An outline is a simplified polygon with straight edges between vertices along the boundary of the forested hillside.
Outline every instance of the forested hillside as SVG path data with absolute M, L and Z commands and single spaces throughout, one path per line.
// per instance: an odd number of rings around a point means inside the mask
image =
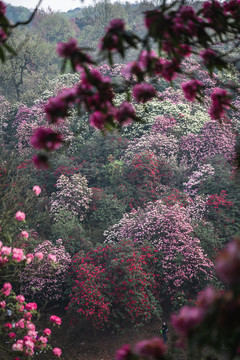
M 209 110 L 211 101 L 210 94 L 220 83 L 236 85 L 239 81 L 238 66 L 230 66 L 222 73 L 215 69 L 211 76 L 194 53 L 183 61 L 183 69 L 193 74 L 206 90 L 206 96 L 198 101 L 192 101 L 191 95 L 184 96 L 182 84 L 189 80 L 184 71 L 171 83 L 166 77 L 147 77 L 148 84 L 156 88 L 155 96 L 148 102 L 139 100 L 138 96 L 130 96 L 130 87 L 125 85 L 129 79 L 129 62 L 136 56 L 138 49 L 130 49 L 123 60 L 119 54 L 115 57 L 113 67 L 99 51 L 98 43 L 110 19 L 123 18 L 127 28 L 140 36 L 146 31 L 142 19 L 143 11 L 155 9 L 155 4 L 145 2 L 133 4 L 103 1 L 88 7 L 79 7 L 66 13 L 38 10 L 30 24 L 14 28 L 8 42 L 17 52 L 16 57 L 10 54 L 0 68 L 0 240 L 1 259 L 10 254 L 13 248 L 22 248 L 37 259 L 19 270 L 14 280 L 15 291 L 21 293 L 30 304 L 35 303 L 46 312 L 53 307 L 70 325 L 97 331 L 123 332 L 128 328 L 139 328 L 186 305 L 191 305 L 206 286 L 215 286 L 219 294 L 226 291 L 225 283 L 217 274 L 213 264 L 221 250 L 233 239 L 240 236 L 240 190 L 239 171 L 236 154 L 239 144 L 240 119 L 239 98 L 236 94 L 221 121 L 214 118 Z M 65 42 L 75 37 L 81 48 L 90 50 L 91 55 L 99 60 L 98 64 L 89 65 L 89 73 L 95 68 L 96 77 L 106 83 L 111 79 L 116 86 L 114 102 L 115 107 L 130 100 L 137 116 L 121 119 L 122 126 L 107 132 L 96 121 L 88 121 L 89 114 L 75 106 L 68 111 L 65 121 L 60 116 L 55 123 L 46 125 L 46 107 L 50 98 L 64 96 L 69 89 L 79 83 L 79 74 L 73 72 L 68 62 L 62 73 L 62 62 L 56 51 L 58 42 Z M 24 21 L 31 15 L 27 8 L 8 6 L 6 14 L 11 21 Z M 36 150 L 52 152 L 50 166 L 32 166 Z M 49 136 L 47 144 L 38 132 L 40 127 L 46 127 Z M 53 131 L 61 132 L 61 141 L 51 137 Z M 217 43 L 218 51 L 224 51 L 226 45 Z M 194 9 L 198 9 L 201 3 L 192 3 Z M 142 56 L 141 60 L 146 66 L 147 58 Z M 58 324 L 58 319 L 51 319 L 52 323 Z M 230 55 L 235 57 L 239 49 Z M 21 218 L 20 212 L 27 217 Z

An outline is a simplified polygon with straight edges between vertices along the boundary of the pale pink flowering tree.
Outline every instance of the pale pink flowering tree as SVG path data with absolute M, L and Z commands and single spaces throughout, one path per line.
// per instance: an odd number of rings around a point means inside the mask
M 126 239 L 130 239 L 134 242 L 141 243 L 146 240 L 152 243 L 161 254 L 162 258 L 161 262 L 163 270 L 163 275 L 161 287 L 162 291 L 170 295 L 182 294 L 183 298 L 189 291 L 193 292 L 202 287 L 205 282 L 211 282 L 213 275 L 213 264 L 207 257 L 202 248 L 199 239 L 192 237 L 193 227 L 191 224 L 191 215 L 192 211 L 189 212 L 187 208 L 181 207 L 177 204 L 171 207 L 164 205 L 160 199 L 155 202 L 150 203 L 143 209 L 133 210 L 131 213 L 125 214 L 118 224 L 114 225 L 104 232 L 106 238 L 105 242 L 110 243 L 117 243 L 121 240 Z
M 233 161 L 236 155 L 235 152 L 236 139 L 236 135 L 233 131 L 232 126 L 228 124 L 224 124 L 220 125 L 217 121 L 210 121 L 205 124 L 201 131 L 199 135 L 191 134 L 186 135 L 188 136 L 183 136 L 179 142 L 179 146 L 181 150 L 183 159 L 188 161 L 188 163 L 193 165 L 200 162 L 203 162 L 209 159 L 213 158 L 218 154 L 222 154 L 227 161 Z
M 88 186 L 88 182 L 86 178 L 80 174 L 77 173 L 69 177 L 62 174 L 58 179 L 56 185 L 57 189 L 56 193 L 53 193 L 50 200 L 51 204 L 51 212 L 56 222 L 63 222 L 68 217 L 72 218 L 72 215 L 76 215 L 81 222 L 83 220 L 88 210 L 92 195 L 92 190 Z
M 71 259 L 70 255 L 66 252 L 65 248 L 62 244 L 61 239 L 57 240 L 55 246 L 51 242 L 46 240 L 35 248 L 34 253 L 35 257 L 40 260 L 31 263 L 21 272 L 20 277 L 22 293 L 29 299 L 37 299 L 42 302 L 61 299 L 63 295 L 64 284 L 66 280 Z

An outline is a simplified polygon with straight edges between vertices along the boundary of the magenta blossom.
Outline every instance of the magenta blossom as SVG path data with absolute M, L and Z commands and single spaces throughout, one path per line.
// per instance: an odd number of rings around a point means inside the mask
M 181 86 L 183 90 L 185 98 L 190 101 L 194 101 L 196 97 L 196 94 L 202 89 L 203 85 L 203 83 L 198 80 L 197 80 L 194 79 L 187 82 L 181 84 Z
M 33 261 L 34 257 L 35 256 L 31 253 L 30 253 L 26 255 L 26 260 L 27 264 L 29 264 Z
M 126 102 L 123 102 L 117 111 L 115 116 L 118 123 L 124 126 L 124 125 L 128 125 L 132 122 L 135 117 L 135 109 L 131 103 L 124 101 Z
M 51 330 L 49 328 L 45 328 L 47 329 L 44 329 L 43 334 L 47 336 L 50 336 L 51 334 Z
M 25 299 L 23 295 L 20 295 L 16 296 L 16 298 L 17 302 L 21 304 L 22 303 L 24 303 Z
M 49 151 L 53 151 L 57 149 L 62 145 L 63 141 L 62 135 L 49 128 L 38 128 L 33 135 L 31 139 L 31 143 L 34 148 L 39 149 L 44 149 Z
M 159 359 L 157 360 L 163 359 L 166 351 L 166 347 L 164 344 L 162 339 L 156 337 L 156 338 L 151 339 L 142 341 L 136 344 L 134 348 L 134 351 L 138 356 L 146 358 Z
M 0 30 L 0 44 L 6 40 L 7 39 L 7 35 L 1 28 Z
M 91 114 L 89 118 L 89 122 L 91 126 L 100 130 L 101 129 L 103 129 L 106 122 L 106 118 L 107 118 L 105 114 L 104 114 L 100 111 L 95 111 L 95 112 Z
M 0 302 L 0 308 L 3 309 L 6 307 L 6 302 L 4 300 Z
M 212 93 L 211 95 L 212 105 L 211 103 L 211 108 L 209 109 L 209 113 L 211 117 L 211 119 L 215 120 L 219 119 L 223 117 L 226 109 L 230 109 L 229 108 L 231 104 L 230 100 L 231 98 L 230 94 L 228 94 L 226 90 L 218 88 L 215 88 Z
M 54 98 L 50 98 L 47 104 L 45 105 L 44 109 L 47 118 L 50 123 L 56 123 L 60 120 L 66 117 L 68 113 L 68 103 L 66 97 L 65 97 L 62 95 Z
M 36 251 L 35 256 L 38 260 L 42 260 L 44 256 L 42 252 L 37 252 Z
M 150 100 L 156 95 L 156 91 L 154 87 L 151 85 L 146 83 L 144 84 L 138 84 L 134 86 L 132 91 L 133 95 L 133 96 L 136 100 L 138 102 L 144 103 Z
M 32 311 L 37 310 L 37 304 L 33 302 L 34 303 L 29 303 L 25 305 L 25 309 L 28 311 Z
M 0 1 L 0 15 L 3 15 L 4 16 L 6 12 L 6 6 L 4 2 Z
M 204 313 L 203 309 L 195 307 L 183 306 L 180 310 L 179 315 L 173 314 L 171 318 L 171 322 L 177 332 L 181 335 L 187 336 L 190 332 L 194 330 L 194 328 L 200 324 L 203 319 Z
M 165 80 L 170 82 L 170 81 L 174 80 L 177 76 L 177 72 L 179 71 L 179 66 L 178 62 L 174 61 L 171 61 L 167 60 L 163 62 L 162 63 L 162 76 Z
M 47 156 L 43 154 L 37 154 L 39 155 L 34 155 L 32 159 L 32 161 L 34 165 L 37 169 L 47 169 L 49 168 L 49 164 Z
M 25 259 L 25 256 L 22 249 L 18 248 L 13 248 L 12 253 L 12 257 L 13 261 L 19 262 Z
M 11 254 L 12 248 L 10 247 L 3 246 L 1 250 L 2 255 L 9 256 Z
M 121 19 L 115 18 L 117 19 L 112 19 L 109 24 L 108 30 L 113 30 L 117 31 L 124 30 L 125 24 L 125 22 Z
M 56 255 L 50 254 L 49 253 L 48 258 L 49 260 L 53 262 L 56 262 L 57 260 L 57 259 Z
M 18 211 L 15 215 L 16 220 L 21 222 L 25 220 L 25 213 L 20 211 Z
M 70 58 L 78 49 L 77 44 L 77 40 L 73 38 L 70 38 L 67 43 L 59 42 L 57 45 L 57 54 L 61 57 Z
M 16 333 L 12 332 L 11 331 L 8 335 L 8 337 L 12 339 L 16 337 Z
M 117 350 L 115 356 L 115 360 L 127 360 L 132 356 L 132 352 L 129 344 L 126 344 L 121 347 L 121 348 Z

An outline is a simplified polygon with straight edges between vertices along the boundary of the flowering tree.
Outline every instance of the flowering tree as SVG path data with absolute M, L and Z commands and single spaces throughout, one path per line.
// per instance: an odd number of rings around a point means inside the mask
M 89 204 L 91 200 L 92 192 L 88 185 L 87 179 L 78 173 L 68 177 L 62 174 L 59 178 L 56 185 L 58 190 L 57 192 L 52 194 L 51 203 L 51 211 L 53 215 L 56 222 L 62 221 L 66 218 L 66 214 L 71 217 L 73 215 L 77 216 L 81 222 L 89 208 Z
M 193 228 L 191 224 L 191 219 L 187 209 L 181 207 L 177 204 L 170 207 L 164 204 L 160 199 L 154 203 L 150 203 L 143 209 L 134 210 L 129 214 L 125 214 L 118 224 L 111 227 L 104 233 L 106 237 L 106 243 L 117 243 L 124 239 L 130 239 L 135 243 L 141 243 L 145 240 L 149 241 L 161 253 L 161 264 L 163 271 L 161 287 L 168 294 L 175 295 L 179 292 L 184 297 L 191 291 L 199 289 L 204 285 L 205 281 L 209 282 L 213 277 L 213 264 L 206 256 L 201 246 L 199 239 L 192 237 Z
M 21 273 L 20 277 L 22 293 L 30 300 L 36 299 L 42 302 L 48 302 L 52 300 L 58 300 L 63 298 L 63 292 L 66 279 L 71 261 L 70 255 L 66 252 L 61 239 L 57 239 L 55 247 L 51 242 L 46 240 L 41 244 L 36 247 L 33 254 L 38 261 L 30 263 Z
M 205 124 L 201 131 L 200 135 L 190 134 L 182 137 L 179 145 L 182 151 L 183 158 L 187 160 L 189 164 L 194 164 L 200 161 L 205 161 L 212 158 L 218 154 L 222 154 L 226 160 L 231 161 L 235 158 L 236 134 L 234 134 L 231 124 L 224 124 L 220 125 L 217 121 L 210 121 Z

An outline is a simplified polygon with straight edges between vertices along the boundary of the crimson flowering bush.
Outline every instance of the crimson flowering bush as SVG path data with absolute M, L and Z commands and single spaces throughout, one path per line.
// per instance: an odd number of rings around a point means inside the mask
M 130 160 L 124 169 L 125 181 L 130 185 L 132 189 L 132 193 L 131 197 L 127 199 L 129 203 L 130 208 L 136 208 L 139 206 L 144 206 L 147 202 L 159 199 L 158 188 L 160 184 L 166 184 L 171 182 L 172 178 L 171 165 L 164 159 L 158 157 L 153 153 L 146 151 L 139 154 L 132 155 Z
M 62 244 L 62 240 L 58 239 L 55 246 L 49 241 L 46 240 L 35 248 L 33 255 L 39 261 L 34 261 L 27 265 L 20 275 L 21 287 L 22 292 L 26 298 L 37 300 L 40 302 L 59 300 L 63 298 L 64 285 L 68 274 L 68 269 L 71 262 L 71 256 L 66 252 L 65 248 Z
M 145 244 L 137 247 L 130 241 L 122 241 L 115 245 L 103 245 L 85 253 L 81 252 L 74 257 L 72 264 L 72 275 L 74 283 L 70 297 L 70 301 L 67 308 L 72 314 L 73 318 L 81 317 L 89 320 L 95 328 L 107 327 L 111 327 L 123 330 L 128 322 L 137 327 L 142 325 L 154 316 L 159 316 L 161 312 L 156 275 L 158 264 L 157 251 L 150 246 Z

